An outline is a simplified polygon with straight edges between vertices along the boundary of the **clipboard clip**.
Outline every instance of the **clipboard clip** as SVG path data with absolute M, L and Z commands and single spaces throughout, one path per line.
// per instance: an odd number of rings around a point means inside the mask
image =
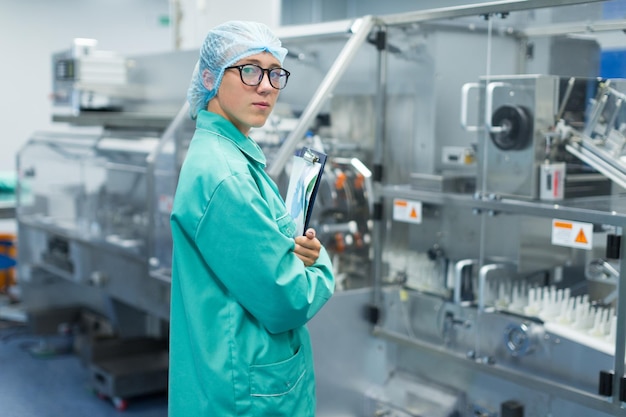
M 306 161 L 313 164 L 319 162 L 320 158 L 314 153 L 310 151 L 312 150 L 306 149 L 305 148 L 304 154 L 303 152 L 302 158 Z

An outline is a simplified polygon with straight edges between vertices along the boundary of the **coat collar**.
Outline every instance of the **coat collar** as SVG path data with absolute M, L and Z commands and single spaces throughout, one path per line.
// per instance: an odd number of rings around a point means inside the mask
M 252 138 L 244 136 L 232 123 L 220 115 L 202 109 L 198 114 L 196 124 L 197 128 L 206 130 L 216 134 L 232 142 L 249 158 L 255 161 L 265 168 L 266 160 L 264 153 L 258 145 Z

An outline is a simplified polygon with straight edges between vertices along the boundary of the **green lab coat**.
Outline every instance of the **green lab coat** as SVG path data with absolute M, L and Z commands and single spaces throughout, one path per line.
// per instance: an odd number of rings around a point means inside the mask
M 323 248 L 315 265 L 307 268 L 294 253 L 294 225 L 275 184 L 264 171 L 265 157 L 256 143 L 243 135 L 228 121 L 216 114 L 201 111 L 197 119 L 197 128 L 181 170 L 171 216 L 173 246 L 170 335 L 169 417 L 191 417 L 266 416 L 306 417 L 315 415 L 315 388 L 312 349 L 306 324 L 334 293 L 334 283 L 331 261 Z

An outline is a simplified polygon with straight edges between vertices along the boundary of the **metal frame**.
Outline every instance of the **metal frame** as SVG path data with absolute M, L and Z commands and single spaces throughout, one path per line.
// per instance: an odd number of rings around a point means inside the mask
M 277 178 L 283 170 L 285 165 L 292 155 L 297 145 L 307 131 L 308 127 L 317 115 L 325 102 L 352 60 L 359 48 L 366 40 L 371 31 L 376 24 L 376 20 L 372 16 L 368 16 L 356 20 L 350 29 L 353 34 L 348 41 L 333 64 L 301 116 L 296 127 L 289 135 L 279 150 L 272 165 L 268 168 L 268 173 L 272 178 Z
M 189 117 L 189 104 L 186 100 L 183 105 L 172 121 L 162 135 L 158 145 L 152 151 L 147 157 L 147 188 L 152 199 L 152 204 L 148 204 L 148 214 L 151 221 L 154 221 L 156 214 L 156 203 L 158 196 L 154 194 L 156 187 L 156 161 L 158 156 L 170 140 L 175 141 L 174 135 L 179 126 Z M 149 256 L 156 243 L 155 228 L 150 228 L 148 232 L 148 241 L 146 242 Z M 165 282 L 170 282 L 172 279 L 149 271 L 150 276 Z M 177 161 L 177 155 L 181 150 L 179 144 L 175 144 L 175 153 L 174 157 Z

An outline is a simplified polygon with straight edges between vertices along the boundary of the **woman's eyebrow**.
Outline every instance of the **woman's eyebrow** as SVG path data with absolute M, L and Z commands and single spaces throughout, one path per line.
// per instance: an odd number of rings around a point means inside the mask
M 261 61 L 257 59 L 251 59 L 245 58 L 241 60 L 239 65 L 251 64 L 255 64 L 261 66 Z M 277 62 L 273 62 L 268 65 L 268 68 L 273 68 L 282 66 Z

